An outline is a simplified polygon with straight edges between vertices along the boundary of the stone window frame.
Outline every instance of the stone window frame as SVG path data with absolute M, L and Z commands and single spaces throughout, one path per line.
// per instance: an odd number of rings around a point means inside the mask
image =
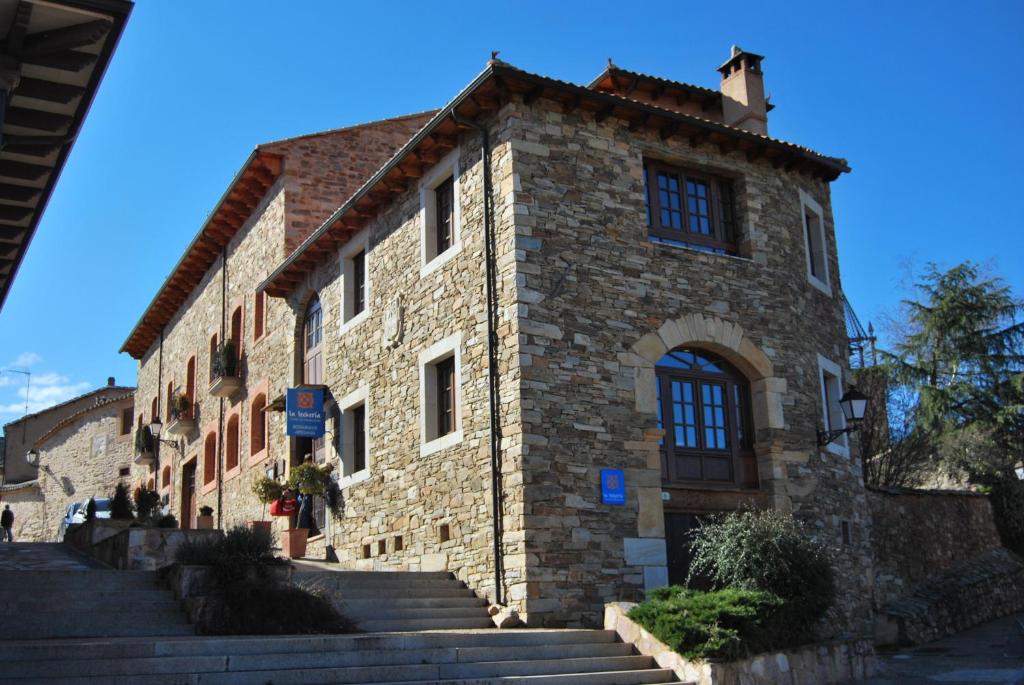
M 800 188 L 799 192 L 800 208 L 800 228 L 805 249 L 805 265 L 809 283 L 828 297 L 832 297 L 831 279 L 823 208 L 816 200 Z M 817 222 L 817 230 L 807 225 L 807 218 L 808 212 L 816 216 Z M 815 270 L 822 271 L 823 278 L 816 277 Z M 817 245 L 812 244 L 817 237 Z
M 338 481 L 339 488 L 346 488 L 369 479 L 372 472 L 372 453 L 370 431 L 370 411 L 369 386 L 363 382 L 357 388 L 337 401 L 338 418 L 335 433 L 340 439 L 338 458 L 341 466 Z M 354 458 L 354 445 L 352 441 L 353 430 L 352 426 L 353 414 L 352 409 L 360 406 L 364 408 L 363 422 L 364 442 L 364 459 L 365 467 L 359 471 L 349 471 Z
M 162 467 L 160 471 L 160 479 L 159 481 L 161 494 L 167 493 L 169 494 L 173 489 L 173 470 L 170 464 L 167 464 Z
M 420 456 L 426 456 L 451 447 L 463 441 L 463 415 L 462 365 L 461 360 L 462 333 L 458 332 L 438 341 L 418 354 L 419 384 Z M 442 436 L 438 436 L 437 424 L 438 422 L 436 364 L 454 357 L 455 393 L 454 406 L 455 430 Z
M 200 453 L 204 458 L 196 463 L 202 466 L 201 470 L 197 468 L 197 481 L 198 479 L 197 491 L 204 495 L 214 491 L 217 487 L 219 479 L 219 454 L 220 448 L 217 421 L 205 425 L 201 434 L 203 436 L 200 448 Z M 213 438 L 213 464 L 212 471 L 213 475 L 212 480 L 206 481 L 207 469 L 207 461 L 210 457 L 207 450 L 207 444 L 211 437 Z
M 247 462 L 250 467 L 261 462 L 268 457 L 270 440 L 270 417 L 265 408 L 270 405 L 269 386 L 269 379 L 264 378 L 251 389 L 245 402 L 247 418 L 244 433 L 247 456 Z M 256 399 L 262 395 L 264 399 L 263 415 L 264 419 L 264 442 L 262 450 L 252 453 L 252 433 L 253 405 Z
M 241 473 L 243 461 L 242 456 L 243 452 L 242 447 L 242 403 L 238 403 L 226 413 L 224 419 L 225 432 L 224 439 L 224 453 L 223 457 L 224 467 L 224 482 L 228 481 Z M 231 427 L 230 429 L 232 419 L 237 419 L 237 435 L 235 439 L 236 462 L 234 467 L 228 468 L 228 456 L 230 453 Z
M 121 404 L 118 409 L 117 427 L 116 442 L 120 443 L 132 440 L 135 426 L 134 404 Z M 127 432 L 122 432 L 124 428 L 124 422 L 125 412 L 128 412 L 130 419 Z
M 429 170 L 419 182 L 420 218 L 420 244 L 421 262 L 420 275 L 424 276 L 437 270 L 462 251 L 462 224 L 460 194 L 461 178 L 459 159 L 460 149 L 456 147 Z M 452 242 L 448 249 L 438 255 L 436 248 L 436 196 L 434 191 L 449 178 L 453 179 L 453 215 Z
M 252 343 L 254 347 L 266 338 L 269 332 L 269 309 L 270 299 L 264 290 L 256 290 L 253 294 L 253 312 L 252 316 L 253 324 L 252 328 L 253 334 L 253 338 Z M 261 282 L 266 279 L 267 274 L 266 270 L 262 270 L 257 277 L 257 282 Z
M 369 262 L 370 253 L 369 248 L 370 230 L 367 226 L 340 248 L 338 257 L 340 273 L 341 296 L 338 334 L 342 335 L 364 321 L 370 316 L 372 308 L 372 277 Z M 364 289 L 364 307 L 362 311 L 354 314 L 355 290 L 356 285 L 354 279 L 355 269 L 352 257 L 360 252 L 364 254 L 363 269 L 365 282 Z
M 839 401 L 843 391 L 843 377 L 842 368 L 836 363 L 820 354 L 817 354 L 818 383 L 820 395 L 821 423 L 824 430 L 838 430 L 846 428 L 845 418 L 839 405 Z M 850 458 L 849 435 L 844 434 L 824 447 L 825 450 L 840 457 Z

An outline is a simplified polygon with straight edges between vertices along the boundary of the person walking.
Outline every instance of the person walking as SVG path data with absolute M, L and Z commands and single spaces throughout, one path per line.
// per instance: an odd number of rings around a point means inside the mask
M 4 506 L 4 510 L 0 516 L 0 529 L 3 529 L 0 533 L 0 539 L 1 539 L 7 542 L 13 542 L 13 534 L 14 512 L 10 510 L 10 505 L 8 504 Z

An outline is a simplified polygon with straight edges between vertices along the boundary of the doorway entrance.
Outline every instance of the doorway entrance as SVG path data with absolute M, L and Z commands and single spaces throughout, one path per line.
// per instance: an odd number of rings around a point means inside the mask
M 669 584 L 686 586 L 693 554 L 690 549 L 690 533 L 700 525 L 700 516 L 694 513 L 666 512 L 665 518 L 666 541 Z M 707 589 L 711 584 L 704 578 L 697 578 L 688 586 L 697 589 Z
M 181 529 L 194 529 L 196 526 L 197 506 L 195 490 L 196 466 L 196 460 L 194 458 L 183 466 L 182 483 Z

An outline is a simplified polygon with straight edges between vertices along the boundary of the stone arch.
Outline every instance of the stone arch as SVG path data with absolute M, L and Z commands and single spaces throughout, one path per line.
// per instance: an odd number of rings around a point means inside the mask
M 657 413 L 655 365 L 666 352 L 685 346 L 701 347 L 720 355 L 734 365 L 750 381 L 755 428 L 781 429 L 785 426 L 782 400 L 786 390 L 786 380 L 775 376 L 773 364 L 766 354 L 746 335 L 740 325 L 716 317 L 694 313 L 665 321 L 657 330 L 645 334 L 632 347 L 632 361 L 635 365 L 635 390 L 637 411 L 648 413 Z

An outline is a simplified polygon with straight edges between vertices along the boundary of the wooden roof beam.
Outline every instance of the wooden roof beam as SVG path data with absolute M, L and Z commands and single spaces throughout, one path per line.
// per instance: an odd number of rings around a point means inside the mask
M 616 105 L 613 103 L 606 106 L 600 110 L 595 113 L 595 123 L 601 123 L 609 117 L 614 112 Z
M 112 24 L 109 20 L 102 19 L 28 35 L 24 38 L 20 56 L 26 58 L 41 55 L 49 55 L 57 52 L 90 46 L 104 38 L 110 31 Z
M 660 139 L 666 140 L 674 136 L 678 132 L 679 128 L 679 123 L 673 122 L 663 127 L 659 131 Z

